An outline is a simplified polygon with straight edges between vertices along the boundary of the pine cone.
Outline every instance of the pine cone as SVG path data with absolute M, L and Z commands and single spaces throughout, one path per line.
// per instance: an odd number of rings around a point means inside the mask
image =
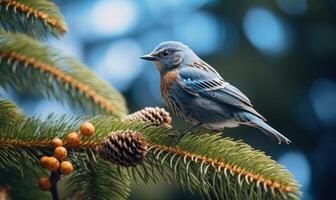
M 101 142 L 97 147 L 97 151 L 101 158 L 103 159 L 122 166 L 134 166 L 142 162 L 142 161 L 146 155 L 147 151 L 147 145 L 143 136 L 142 133 L 129 130 L 123 130 L 119 131 L 111 132 L 108 137 Z
M 171 128 L 171 124 L 172 120 L 169 113 L 162 108 L 156 107 L 155 108 L 151 107 L 147 107 L 143 109 L 126 116 L 125 121 L 138 121 L 149 122 L 157 126 L 163 125 L 169 128 Z

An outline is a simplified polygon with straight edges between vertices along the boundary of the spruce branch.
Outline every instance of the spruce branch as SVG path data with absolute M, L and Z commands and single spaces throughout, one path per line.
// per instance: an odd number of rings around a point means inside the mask
M 7 126 L 12 124 L 16 121 L 21 120 L 24 118 L 24 114 L 23 113 L 14 103 L 0 98 L 0 127 L 7 125 Z
M 63 18 L 63 17 L 58 8 L 55 4 L 49 1 L 43 0 L 0 0 L 0 26 L 6 30 L 12 32 L 21 32 L 38 39 L 44 39 L 50 34 L 56 37 L 59 37 L 69 30 L 68 29 Z
M 127 175 L 125 170 L 119 169 L 115 166 L 101 159 L 97 158 L 96 162 L 93 164 L 87 165 L 87 168 L 80 167 L 74 171 L 72 176 L 66 181 L 66 189 L 67 187 L 66 195 L 72 199 L 96 199 L 107 200 L 112 199 L 121 200 L 128 199 L 130 192 L 130 177 Z
M 6 88 L 10 86 L 14 87 L 17 91 L 22 92 L 38 93 L 47 99 L 52 98 L 62 102 L 67 102 L 71 105 L 82 110 L 88 114 L 95 114 L 104 113 L 113 114 L 122 117 L 127 111 L 124 99 L 121 94 L 106 82 L 100 79 L 95 75 L 84 65 L 72 58 L 64 56 L 58 54 L 56 50 L 46 45 L 43 45 L 22 34 L 8 33 L 0 29 L 0 86 Z
M 70 157 L 72 163 L 76 163 L 76 170 L 84 170 L 80 172 L 94 173 L 91 167 L 102 160 L 96 156 L 96 146 L 110 133 L 114 131 L 131 130 L 143 134 L 148 146 L 148 150 L 145 158 L 142 163 L 133 167 L 121 168 L 122 173 L 126 172 L 134 179 L 140 179 L 145 182 L 158 181 L 160 175 L 169 183 L 177 184 L 183 189 L 193 192 L 200 192 L 204 198 L 235 199 L 298 199 L 300 195 L 299 188 L 292 175 L 281 166 L 261 152 L 253 149 L 249 146 L 239 141 L 234 141 L 228 138 L 222 138 L 218 135 L 203 134 L 199 135 L 189 134 L 182 138 L 180 142 L 176 144 L 168 135 L 169 130 L 163 126 L 157 127 L 152 127 L 147 124 L 136 122 L 122 122 L 112 117 L 101 116 L 93 118 L 89 121 L 95 125 L 96 131 L 95 135 L 84 140 L 81 146 L 72 149 Z M 16 129 L 11 128 L 1 134 L 0 146 L 0 153 L 6 150 L 19 155 L 23 153 L 32 156 L 41 151 L 45 151 L 49 148 L 47 144 L 54 136 L 62 137 L 68 132 L 78 128 L 79 124 L 84 119 L 78 118 L 70 118 L 65 117 L 51 117 L 45 121 L 40 121 L 35 118 L 27 118 L 28 123 L 20 122 Z M 85 185 L 91 184 L 89 180 L 84 181 L 82 176 L 77 175 L 68 180 L 72 183 L 81 182 Z M 15 158 L 5 159 L 0 156 L 0 163 L 11 163 Z M 29 141 L 29 146 L 22 143 L 15 143 L 15 140 Z M 105 167 L 116 166 L 103 160 Z M 16 152 L 18 148 L 24 152 Z M 104 184 L 108 183 L 102 180 Z
M 28 118 L 22 121 L 17 121 L 14 125 L 0 129 L 0 170 L 9 169 L 25 174 L 33 169 L 42 169 L 39 164 L 39 159 L 44 155 L 50 155 L 53 149 L 52 140 L 54 137 L 64 138 L 66 134 L 79 129 L 80 124 L 86 120 L 85 118 L 75 117 L 65 117 L 67 116 L 56 117 L 51 115 L 45 120 L 41 120 L 37 118 Z M 84 138 L 83 143 L 78 148 L 71 148 L 67 146 L 68 152 L 68 158 L 75 167 L 75 172 L 73 172 L 73 177 L 82 178 L 82 181 L 78 180 L 74 180 L 76 184 L 73 185 L 74 189 L 65 192 L 75 198 L 75 193 L 87 195 L 91 194 L 91 199 L 108 199 L 105 195 L 115 196 L 119 199 L 127 199 L 130 192 L 129 186 L 130 186 L 129 178 L 123 169 L 117 170 L 115 165 L 109 165 L 107 170 L 96 163 L 98 159 L 94 157 L 92 149 L 99 143 L 95 142 L 100 138 L 103 138 L 105 133 L 109 131 L 112 122 L 118 120 L 109 116 L 105 116 L 106 124 L 101 124 L 101 119 L 95 122 L 99 124 L 97 128 L 97 133 L 91 137 L 92 141 Z M 104 193 L 87 193 L 92 189 L 92 186 L 103 189 L 97 191 L 104 191 Z M 23 165 L 27 163 L 31 164 L 29 168 Z M 90 179 L 83 173 L 90 174 Z M 82 184 L 80 190 L 76 186 Z M 95 176 L 100 170 L 99 177 Z M 69 176 L 68 181 L 73 180 Z M 115 190 L 110 188 L 115 186 Z M 89 185 L 91 187 L 84 187 Z

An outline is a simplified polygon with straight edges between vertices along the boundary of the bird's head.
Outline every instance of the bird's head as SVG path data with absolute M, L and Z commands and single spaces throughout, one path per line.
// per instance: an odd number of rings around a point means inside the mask
M 199 59 L 197 55 L 187 46 L 180 42 L 172 41 L 167 41 L 159 44 L 151 53 L 147 55 L 141 56 L 141 59 L 149 60 L 154 62 L 160 72 L 165 72 L 176 69 L 178 67 L 183 66 L 183 64 L 187 64 L 191 63 L 196 60 L 194 59 Z

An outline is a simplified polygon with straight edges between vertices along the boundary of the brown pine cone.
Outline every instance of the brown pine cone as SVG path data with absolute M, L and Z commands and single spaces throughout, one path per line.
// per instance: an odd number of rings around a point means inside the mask
M 162 108 L 156 107 L 147 107 L 143 109 L 133 113 L 125 117 L 124 121 L 139 121 L 148 122 L 153 124 L 157 126 L 163 125 L 169 128 L 171 128 L 171 124 L 172 120 L 169 113 Z
M 142 133 L 129 130 L 122 130 L 120 131 L 115 131 L 110 133 L 108 137 L 101 142 L 97 147 L 97 151 L 101 158 L 103 159 L 122 166 L 134 166 L 142 162 L 147 152 L 147 145 L 143 136 Z

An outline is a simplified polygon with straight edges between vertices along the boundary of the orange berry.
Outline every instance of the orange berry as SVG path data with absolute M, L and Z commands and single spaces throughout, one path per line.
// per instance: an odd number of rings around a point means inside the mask
M 39 186 L 41 190 L 45 191 L 50 190 L 51 186 L 51 182 L 48 177 L 43 177 L 39 179 Z
M 40 159 L 40 165 L 44 168 L 46 168 L 48 162 L 48 158 L 50 157 L 47 156 L 42 156 Z
M 84 122 L 86 123 L 81 124 L 80 129 L 80 133 L 84 136 L 92 136 L 94 134 L 95 130 L 95 129 L 92 123 L 88 122 Z
M 59 165 L 60 165 L 58 160 L 54 157 L 48 157 L 46 167 L 48 170 L 54 172 L 52 171 L 57 171 L 59 167 Z
M 56 137 L 57 138 L 52 139 L 52 144 L 54 148 L 55 146 L 55 148 L 63 145 L 63 143 L 61 139 Z
M 60 168 L 61 169 L 59 169 L 61 173 L 61 174 L 66 175 L 70 174 L 73 170 L 73 165 L 68 161 L 63 161 L 62 163 L 61 161 Z
M 73 132 L 69 133 L 66 137 L 66 144 L 70 146 L 71 147 L 78 147 L 80 145 L 81 141 L 80 135 L 79 134 L 75 132 Z
M 59 146 L 61 147 L 56 147 L 54 150 L 54 157 L 58 159 L 58 160 L 62 160 L 66 158 L 67 156 L 67 149 L 63 147 Z

